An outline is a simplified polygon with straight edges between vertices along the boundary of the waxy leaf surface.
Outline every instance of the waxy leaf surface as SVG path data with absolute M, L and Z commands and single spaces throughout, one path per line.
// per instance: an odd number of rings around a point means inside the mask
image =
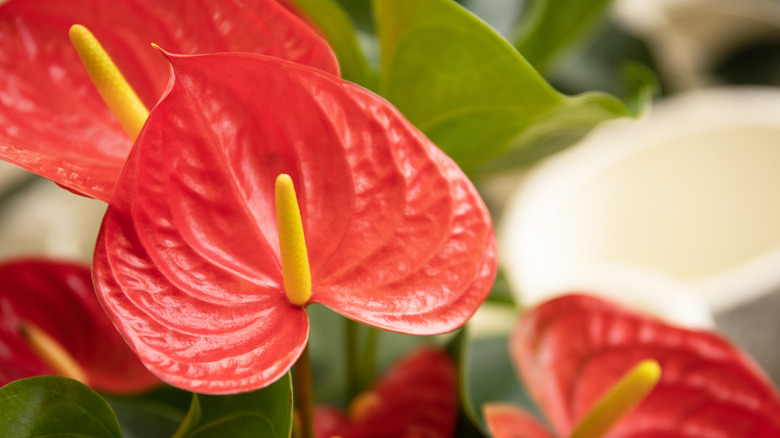
M 292 406 L 293 397 L 291 379 L 289 373 L 271 385 L 258 391 L 226 396 L 214 396 L 193 394 L 193 399 L 188 415 L 175 436 L 179 438 L 205 438 L 248 437 L 287 438 L 291 436 L 293 415 Z
M 413 352 L 394 365 L 371 390 L 360 395 L 353 404 L 349 417 L 334 407 L 320 407 L 315 410 L 315 430 L 317 438 L 329 438 L 335 436 L 346 438 L 392 438 L 396 437 L 449 438 L 454 435 L 457 410 L 457 384 L 454 364 L 444 352 L 430 348 L 425 348 Z
M 627 108 L 617 98 L 601 93 L 590 93 L 572 97 L 562 95 L 555 91 L 508 42 L 484 23 L 451 0 L 374 0 L 381 48 L 381 69 L 378 89 L 413 123 L 460 165 L 469 174 L 477 175 L 495 168 L 509 166 L 537 159 L 571 145 L 601 121 L 629 115 Z
M 571 2 L 564 0 L 530 0 L 517 27 L 517 34 L 514 40 L 514 44 L 522 56 L 539 71 L 544 71 L 552 58 L 569 44 L 573 42 L 593 25 L 596 20 L 604 15 L 608 0 L 580 0 L 576 2 Z
M 0 388 L 0 428 L 3 438 L 57 437 L 102 438 L 121 438 L 122 434 L 116 417 L 107 403 L 96 393 L 86 386 L 72 379 L 53 376 L 40 376 L 27 378 L 10 383 Z
M 469 327 L 463 334 L 459 364 L 459 373 L 462 402 L 465 412 L 473 423 L 487 432 L 484 416 L 483 407 L 486 403 L 494 403 L 499 402 L 505 405 L 512 404 L 520 407 L 534 414 L 538 414 L 538 410 L 534 405 L 525 387 L 518 382 L 517 374 L 507 349 L 509 334 L 481 337 L 473 336 L 472 331 Z M 529 418 L 534 418 L 529 414 Z
M 278 0 L 283 4 L 288 3 L 288 7 L 295 12 L 299 10 L 307 19 L 312 21 L 324 36 L 335 53 L 338 60 L 342 78 L 360 85 L 369 89 L 375 89 L 376 75 L 369 65 L 367 60 L 362 51 L 358 41 L 358 32 L 347 12 L 337 0 Z
M 510 348 L 523 379 L 560 436 L 568 436 L 573 428 L 618 379 L 635 364 L 644 359 L 655 359 L 662 368 L 661 381 L 642 403 L 613 427 L 606 436 L 611 438 L 664 437 L 699 438 L 716 436 L 764 438 L 780 436 L 780 399 L 768 380 L 752 361 L 727 341 L 713 333 L 675 328 L 654 319 L 588 296 L 572 295 L 548 301 L 526 315 L 513 333 Z
M 151 109 L 163 93 L 168 79 L 168 68 L 165 61 L 149 44 L 154 43 L 173 52 L 187 54 L 233 51 L 261 53 L 313 66 L 338 75 L 338 64 L 327 44 L 302 21 L 273 0 L 115 0 L 107 2 L 100 0 L 11 0 L 0 7 L 0 157 L 85 195 L 108 201 L 119 173 L 132 144 L 97 92 L 68 37 L 68 28 L 74 24 L 82 24 L 94 33 L 147 107 Z
M 302 350 L 308 336 L 306 311 L 289 303 L 283 287 L 274 203 L 274 184 L 278 174 L 290 174 L 296 188 L 311 269 L 312 293 L 309 303 L 320 303 L 356 321 L 392 331 L 424 335 L 448 332 L 464 324 L 488 294 L 496 271 L 495 240 L 488 212 L 472 185 L 458 167 L 411 125 L 386 101 L 363 89 L 322 71 L 269 57 L 245 54 L 225 54 L 188 57 L 169 55 L 175 73 L 167 94 L 152 112 L 135 145 L 103 223 L 95 255 L 95 281 L 105 308 L 146 365 L 167 382 L 196 392 L 225 393 L 262 388 L 286 372 Z
M 22 378 L 40 375 L 55 374 L 53 370 L 34 352 L 19 333 L 20 324 L 32 323 L 57 341 L 78 363 L 87 375 L 87 384 L 97 390 L 115 393 L 138 392 L 148 389 L 160 382 L 148 372 L 126 344 L 109 319 L 96 298 L 89 268 L 71 264 L 40 260 L 20 260 L 0 265 L 0 385 Z

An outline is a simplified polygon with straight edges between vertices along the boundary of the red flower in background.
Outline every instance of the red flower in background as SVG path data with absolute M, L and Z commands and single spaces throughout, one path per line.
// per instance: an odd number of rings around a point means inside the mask
M 489 293 L 496 270 L 495 240 L 489 214 L 472 185 L 458 167 L 385 101 L 366 90 L 316 69 L 270 57 L 245 54 L 221 54 L 185 57 L 170 55 L 174 77 L 165 96 L 152 112 L 129 157 L 105 217 L 96 249 L 94 271 L 99 296 L 118 328 L 152 372 L 173 385 L 196 392 L 223 393 L 246 391 L 268 385 L 290 368 L 308 342 L 308 323 L 304 306 L 320 302 L 350 319 L 387 330 L 424 335 L 448 332 L 464 324 Z M 275 180 L 279 174 L 289 174 L 296 187 L 311 274 L 311 296 L 293 305 L 286 295 L 275 212 Z
M 31 346 L 30 333 L 24 336 L 25 331 L 43 331 L 46 337 L 54 339 L 77 363 L 87 384 L 96 390 L 114 393 L 140 392 L 159 384 L 159 380 L 147 371 L 116 330 L 96 299 L 89 269 L 78 265 L 39 260 L 20 260 L 0 265 L 0 386 L 18 379 L 32 376 L 57 374 L 50 363 Z
M 316 67 L 338 75 L 337 62 L 329 47 L 312 29 L 273 0 L 111 0 L 10 0 L 0 7 L 0 157 L 56 182 L 71 190 L 105 201 L 109 200 L 115 183 L 132 143 L 97 92 L 68 37 L 68 28 L 74 24 L 84 25 L 96 35 L 147 108 L 152 108 L 162 94 L 169 77 L 167 63 L 149 44 L 154 43 L 173 52 L 187 54 L 234 51 L 261 53 Z
M 635 364 L 644 359 L 655 359 L 662 368 L 661 379 L 655 388 L 638 407 L 615 425 L 605 436 L 612 438 L 666 437 L 695 438 L 716 436 L 766 438 L 780 436 L 780 399 L 768 380 L 752 361 L 727 341 L 713 333 L 680 329 L 592 297 L 574 295 L 548 301 L 530 312 L 519 323 L 512 336 L 510 350 L 520 373 L 559 437 L 569 436 L 576 426 L 615 382 Z M 485 418 L 496 437 L 539 438 L 552 436 L 529 416 L 516 408 L 500 405 L 488 405 Z
M 336 436 L 343 438 L 390 438 L 405 437 L 428 438 L 449 438 L 454 435 L 457 412 L 458 388 L 455 366 L 445 353 L 431 348 L 424 348 L 410 354 L 394 365 L 372 389 L 356 397 L 352 403 L 349 416 L 332 407 L 319 407 L 314 410 L 316 438 L 330 438 Z

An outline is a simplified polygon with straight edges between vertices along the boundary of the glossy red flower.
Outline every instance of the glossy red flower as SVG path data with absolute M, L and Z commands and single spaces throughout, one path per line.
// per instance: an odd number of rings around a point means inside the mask
M 449 438 L 454 436 L 457 411 L 458 388 L 455 366 L 446 354 L 433 348 L 423 348 L 410 354 L 394 365 L 382 379 L 370 390 L 356 397 L 351 404 L 348 416 L 334 407 L 319 407 L 314 410 L 316 438 L 330 438 L 336 436 L 343 438 L 391 438 L 404 437 L 427 438 Z
M 67 263 L 39 260 L 20 260 L 0 265 L 0 386 L 21 378 L 42 375 L 58 374 L 52 367 L 53 363 L 42 356 L 40 349 L 36 349 L 37 336 L 52 339 L 68 352 L 69 360 L 74 360 L 88 385 L 97 390 L 115 393 L 139 392 L 151 388 L 161 382 L 148 372 L 128 347 L 101 307 L 95 295 L 89 268 Z
M 116 180 L 132 144 L 97 92 L 68 37 L 68 28 L 74 24 L 84 25 L 94 33 L 147 107 L 151 108 L 163 93 L 169 76 L 167 63 L 149 44 L 154 43 L 176 53 L 188 54 L 233 51 L 262 53 L 317 67 L 338 75 L 337 61 L 326 43 L 298 18 L 272 0 L 11 0 L 0 5 L 0 157 L 52 180 L 74 191 L 105 201 L 109 200 Z
M 97 244 L 94 268 L 96 285 L 102 302 L 121 332 L 151 371 L 169 383 L 195 392 L 224 393 L 246 391 L 270 384 L 291 367 L 308 341 L 308 323 L 304 306 L 318 302 L 356 321 L 387 330 L 424 335 L 452 331 L 466 322 L 489 293 L 496 270 L 495 240 L 489 214 L 471 183 L 454 163 L 381 98 L 353 84 L 313 68 L 270 57 L 245 54 L 218 54 L 192 57 L 169 55 L 174 74 L 166 94 L 153 110 L 128 159 L 107 212 Z M 275 204 L 275 181 L 280 174 L 290 175 L 296 189 L 311 276 L 311 295 L 297 305 L 288 300 L 283 274 Z
M 659 383 L 637 408 L 617 423 L 605 436 L 610 438 L 669 437 L 691 438 L 718 437 L 780 437 L 780 398 L 760 369 L 746 356 L 724 339 L 714 333 L 681 329 L 601 300 L 586 296 L 572 295 L 548 301 L 530 312 L 519 323 L 512 336 L 510 350 L 521 375 L 559 436 L 569 436 L 577 424 L 616 381 L 641 359 L 655 359 L 663 369 Z M 496 437 L 546 438 L 551 436 L 539 426 L 519 429 L 533 421 L 527 416 L 508 406 L 495 405 L 486 407 L 486 419 Z

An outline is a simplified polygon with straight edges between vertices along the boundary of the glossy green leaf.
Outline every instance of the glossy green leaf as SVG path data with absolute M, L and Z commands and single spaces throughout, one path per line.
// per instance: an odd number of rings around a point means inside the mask
M 77 436 L 81 438 L 121 438 L 122 434 L 116 417 L 104 399 L 86 386 L 72 379 L 52 376 L 42 376 L 18 380 L 0 388 L 0 435 L 4 438 L 23 438 L 49 436 L 54 437 Z
M 186 411 L 164 402 L 151 398 L 146 394 L 142 396 L 126 397 L 105 396 L 106 400 L 115 412 L 125 438 L 170 438 L 177 430 L 185 417 Z
M 329 44 L 335 53 L 338 60 L 342 78 L 358 84 L 370 89 L 374 88 L 376 78 L 360 48 L 358 41 L 358 35 L 350 17 L 340 4 L 334 0 L 291 0 L 295 5 L 309 18 L 324 35 Z
M 524 57 L 540 71 L 544 71 L 551 59 L 562 49 L 586 32 L 604 13 L 609 0 L 580 0 L 576 1 L 564 0 L 530 0 L 517 29 L 517 35 L 514 40 L 515 46 Z
M 466 413 L 470 418 L 483 432 L 487 432 L 484 421 L 482 408 L 485 403 L 494 402 L 507 402 L 521 406 L 530 412 L 539 412 L 526 390 L 520 383 L 509 356 L 509 343 L 508 334 L 486 337 L 474 338 L 467 329 L 465 334 L 461 339 L 462 343 L 460 353 L 460 368 L 461 396 Z
M 252 437 L 285 438 L 290 436 L 292 427 L 292 388 L 290 375 L 288 372 L 278 381 L 263 389 L 253 392 L 223 396 L 193 394 L 190 410 L 181 426 L 174 436 L 176 438 L 233 438 Z
M 555 84 L 558 89 L 569 94 L 598 90 L 621 97 L 630 106 L 638 85 L 653 91 L 659 91 L 661 87 L 660 78 L 655 76 L 654 72 L 659 70 L 646 42 L 629 33 L 613 22 L 605 22 L 594 34 L 592 40 L 585 45 L 574 47 L 557 61 L 555 68 L 549 78 L 550 82 Z M 638 65 L 647 66 L 644 73 L 640 73 Z
M 555 91 L 507 41 L 476 17 L 450 0 L 375 0 L 377 22 L 382 50 L 379 89 L 410 120 L 472 176 L 499 167 L 505 167 L 534 160 L 566 147 L 579 139 L 601 121 L 628 115 L 628 110 L 617 98 L 601 93 L 588 93 L 573 97 L 567 97 Z

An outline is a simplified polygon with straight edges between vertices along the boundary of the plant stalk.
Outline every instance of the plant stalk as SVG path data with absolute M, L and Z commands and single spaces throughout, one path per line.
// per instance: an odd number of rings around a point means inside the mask
M 311 377 L 311 370 L 308 343 L 294 367 L 294 371 L 293 375 L 294 379 L 295 404 L 300 415 L 301 423 L 301 438 L 314 438 L 313 409 L 313 395 Z
M 360 391 L 361 386 L 360 377 L 360 367 L 358 361 L 358 323 L 345 317 L 345 356 L 346 364 L 345 368 L 346 376 L 346 399 L 350 400 L 356 396 Z

